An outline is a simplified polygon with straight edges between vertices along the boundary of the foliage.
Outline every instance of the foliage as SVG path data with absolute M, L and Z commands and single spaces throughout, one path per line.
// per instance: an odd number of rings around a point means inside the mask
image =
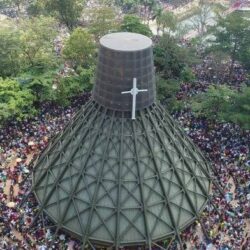
M 194 97 L 191 101 L 191 107 L 195 114 L 199 116 L 203 116 L 214 120 L 218 119 L 219 120 L 225 120 L 225 119 L 227 115 L 227 111 L 230 106 L 232 103 L 233 98 L 235 94 L 235 92 L 228 87 L 224 85 L 220 85 L 216 86 L 215 85 L 211 85 L 205 93 L 202 93 Z
M 118 24 L 116 20 L 116 14 L 114 9 L 109 7 L 99 7 L 101 8 L 96 8 L 91 10 L 89 14 L 90 25 L 89 26 L 89 30 L 95 37 L 96 41 L 98 41 L 102 36 L 106 34 L 117 30 Z
M 160 101 L 162 101 L 165 99 L 167 99 L 172 97 L 176 95 L 180 88 L 180 85 L 178 81 L 177 80 L 169 79 L 167 80 L 163 78 L 159 75 L 157 75 L 156 80 L 156 84 L 157 96 Z
M 150 37 L 152 36 L 152 33 L 149 27 L 141 22 L 139 18 L 139 17 L 132 15 L 125 15 L 120 27 L 121 31 L 124 31 L 137 33 Z
M 185 67 L 182 71 L 180 75 L 181 80 L 185 82 L 190 82 L 194 80 L 195 80 L 195 76 L 191 69 L 189 67 Z
M 151 17 L 152 18 L 154 16 L 157 11 L 159 7 L 158 5 L 159 5 L 157 1 L 155 0 L 139 0 L 141 13 L 140 14 L 141 17 L 145 19 L 143 20 L 148 23 L 149 23 Z
M 95 67 L 93 66 L 92 66 L 87 69 L 85 68 L 78 68 L 76 71 L 78 75 L 78 81 L 82 84 L 82 88 L 81 91 L 91 91 L 93 86 L 94 80 Z
M 235 123 L 246 129 L 250 129 L 250 87 L 245 86 L 239 91 L 233 90 L 223 84 L 218 86 L 210 86 L 207 92 L 200 94 L 196 96 L 191 99 L 191 107 L 195 114 L 199 116 L 204 116 L 210 119 L 222 121 L 227 121 Z
M 55 78 L 57 73 L 56 71 L 49 71 L 39 74 L 30 72 L 24 73 L 17 78 L 18 81 L 24 89 L 29 89 L 33 95 L 35 99 L 35 103 L 39 104 L 43 101 L 51 101 L 55 99 L 52 87 Z
M 227 120 L 235 123 L 246 129 L 250 129 L 250 87 L 246 87 L 245 85 L 242 90 L 233 96 L 232 100 L 232 104 L 229 108 L 229 109 L 225 118 Z
M 180 41 L 181 40 L 185 37 L 185 36 L 190 30 L 190 25 L 186 23 L 182 22 L 177 22 L 177 24 L 175 28 L 174 35 L 175 38 Z
M 192 63 L 193 62 L 189 59 L 194 57 L 190 57 L 189 52 L 186 48 L 179 47 L 176 40 L 168 34 L 164 34 L 161 38 L 159 42 L 154 48 L 155 65 L 156 67 L 157 72 L 161 73 L 162 77 L 166 79 L 173 78 L 171 79 L 176 79 L 180 77 L 182 72 L 187 65 Z
M 176 99 L 176 95 L 178 92 L 180 88 L 180 82 L 176 80 L 170 79 L 167 80 L 163 78 L 159 75 L 157 75 L 156 80 L 157 99 L 161 101 L 167 107 L 170 112 L 175 110 L 179 110 L 181 108 L 182 104 L 181 102 Z
M 237 58 L 245 68 L 249 71 L 250 69 L 250 59 L 249 61 L 250 55 L 250 44 L 248 44 L 247 43 L 245 48 L 240 50 L 239 52 L 238 50 L 238 58 Z M 250 41 L 248 42 L 250 43 Z
M 175 30 L 177 26 L 177 20 L 173 13 L 169 11 L 163 11 L 156 17 L 157 29 L 163 33 L 167 31 L 169 32 L 171 31 L 175 31 Z
M 63 77 L 58 79 L 57 89 L 55 89 L 55 101 L 60 104 L 63 105 L 68 105 L 69 103 L 70 98 L 71 98 L 85 91 L 89 91 L 91 90 L 93 85 L 94 71 L 94 67 L 89 67 L 91 68 L 86 69 L 79 67 L 76 74 L 73 74 L 67 77 Z
M 87 66 L 91 64 L 95 58 L 95 56 L 96 50 L 94 41 L 91 35 L 85 30 L 81 28 L 76 28 L 72 33 L 66 42 L 63 51 L 63 55 L 66 60 L 70 60 L 75 67 L 80 66 Z
M 4 28 L 0 29 L 0 77 L 3 77 L 14 76 L 19 72 L 21 65 L 21 59 L 20 42 L 20 38 L 19 33 L 9 28 Z
M 29 16 L 37 16 L 42 15 L 40 14 L 46 15 L 46 11 L 47 12 L 45 8 L 45 3 L 46 5 L 45 1 L 37 0 L 33 0 L 32 3 L 31 1 L 27 7 L 27 10 L 26 10 Z
M 21 20 L 20 25 L 20 34 L 21 32 L 20 38 L 21 42 L 20 45 L 22 52 L 24 61 L 27 68 L 32 67 L 33 70 L 42 71 L 42 72 L 50 68 L 57 66 L 57 63 L 54 51 L 53 43 L 54 37 L 55 39 L 56 34 L 55 30 L 56 24 L 53 18 L 49 17 L 36 17 L 29 19 L 25 20 Z
M 34 96 L 31 94 L 29 90 L 22 90 L 18 82 L 14 80 L 8 79 L 2 80 L 4 79 L 0 78 L 0 119 L 1 123 L 3 123 L 8 119 L 10 119 L 14 117 L 19 120 L 30 116 L 34 114 L 35 113 L 35 109 L 33 107 Z
M 221 51 L 229 55 L 231 58 L 230 77 L 233 69 L 234 61 L 238 60 L 244 63 L 249 67 L 250 43 L 250 20 L 246 19 L 238 12 L 233 12 L 225 17 L 219 17 L 218 25 L 212 31 L 217 40 L 211 42 L 212 45 L 209 51 Z
M 83 9 L 83 1 L 77 0 L 45 0 L 45 5 L 48 12 L 53 14 L 63 23 L 71 30 L 77 25 L 78 19 L 80 16 Z
M 138 0 L 117 0 L 115 1 L 116 5 L 120 6 L 123 11 L 123 13 L 135 13 L 137 9 L 138 5 L 140 1 Z
M 203 2 L 205 3 L 201 3 L 197 8 L 197 12 L 191 19 L 192 24 L 192 28 L 197 31 L 199 35 L 203 35 L 205 33 L 206 29 L 210 22 L 213 18 L 211 15 L 211 8 L 212 10 L 211 4 L 207 3 Z

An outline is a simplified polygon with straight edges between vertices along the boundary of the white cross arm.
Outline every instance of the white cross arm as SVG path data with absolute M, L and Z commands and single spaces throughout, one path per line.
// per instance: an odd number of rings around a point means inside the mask
M 128 93 L 132 94 L 131 90 L 129 91 L 124 91 L 120 93 L 122 94 L 128 94 Z
M 140 92 L 145 92 L 149 91 L 147 89 L 143 89 L 139 90 L 137 87 L 137 79 L 135 78 L 133 78 L 133 88 L 129 91 L 124 91 L 120 93 L 123 94 L 131 94 L 133 98 L 132 99 L 132 119 L 135 120 L 135 116 L 136 104 L 136 95 Z

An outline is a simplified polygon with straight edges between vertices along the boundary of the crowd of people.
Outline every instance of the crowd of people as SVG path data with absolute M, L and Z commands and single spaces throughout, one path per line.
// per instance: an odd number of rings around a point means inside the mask
M 30 194 L 21 207 L 20 205 L 30 189 L 31 185 L 32 160 L 46 147 L 50 138 L 60 132 L 68 121 L 70 121 L 76 112 L 89 98 L 90 94 L 85 93 L 73 100 L 71 106 L 64 108 L 47 103 L 42 106 L 40 116 L 21 122 L 13 121 L 0 130 L 0 196 L 1 200 L 0 207 L 0 249 L 38 249 L 42 250 L 55 249 L 80 249 L 81 243 L 62 232 L 55 235 L 53 226 L 46 216 L 41 216 L 33 223 L 38 208 L 35 197 Z M 215 179 L 222 190 L 222 194 L 215 184 L 212 189 L 213 195 L 202 214 L 201 219 L 182 233 L 183 247 L 189 249 L 217 249 L 222 250 L 237 249 L 250 249 L 250 211 L 250 171 L 248 163 L 249 159 L 250 132 L 242 130 L 236 125 L 225 123 L 219 124 L 206 119 L 195 117 L 189 109 L 172 114 L 196 144 L 209 159 L 214 170 Z M 181 100 L 205 91 L 212 82 L 216 84 L 227 84 L 234 88 L 239 88 L 246 80 L 245 71 L 236 63 L 233 68 L 233 74 L 229 75 L 230 64 L 225 64 L 218 75 L 213 66 L 213 58 L 206 57 L 202 63 L 193 68 L 193 72 L 196 76 L 196 82 L 190 83 L 183 83 L 177 95 L 177 99 Z M 59 39 L 55 41 L 59 54 L 61 51 L 61 43 Z M 201 225 L 205 228 L 207 233 L 201 233 Z
M 65 249 L 65 245 L 70 249 L 78 249 L 76 240 L 71 240 L 67 235 L 59 234 L 55 239 L 50 229 L 44 229 L 46 225 L 50 223 L 46 218 L 38 220 L 32 230 L 29 229 L 35 215 L 37 206 L 35 198 L 31 195 L 25 203 L 20 208 L 19 206 L 25 195 L 29 190 L 31 186 L 30 174 L 32 170 L 29 163 L 33 159 L 45 148 L 50 138 L 62 130 L 66 123 L 71 120 L 75 113 L 89 98 L 89 93 L 86 93 L 73 100 L 71 106 L 63 108 L 50 104 L 43 104 L 41 114 L 35 118 L 20 122 L 13 121 L 0 130 L 0 196 L 1 200 L 0 207 L 0 230 L 1 232 L 0 249 L 36 249 L 45 250 L 49 244 L 50 249 Z M 80 249 L 80 244 L 78 246 Z
M 233 64 L 231 75 L 230 73 L 231 63 L 227 61 L 218 69 L 217 65 L 215 65 L 213 58 L 208 56 L 203 59 L 201 63 L 193 67 L 193 72 L 195 76 L 196 80 L 192 82 L 183 82 L 180 87 L 180 91 L 177 93 L 176 97 L 178 100 L 182 100 L 206 91 L 211 84 L 212 83 L 216 85 L 220 85 L 225 84 L 231 88 L 235 90 L 239 90 L 242 84 L 249 84 L 247 81 L 246 70 L 243 69 L 242 66 L 237 63 Z
M 164 3 L 172 7 L 172 8 L 176 8 L 187 5 L 188 4 L 194 1 L 192 0 L 164 0 L 166 1 L 161 1 Z
M 218 190 L 217 186 L 213 184 L 213 197 L 211 203 L 209 203 L 202 215 L 201 221 L 209 235 L 210 240 L 199 236 L 195 233 L 197 226 L 189 228 L 184 235 L 184 239 L 192 239 L 193 245 L 198 249 L 207 249 L 208 244 L 215 247 L 211 249 L 249 249 L 250 245 L 246 248 L 250 235 L 248 234 L 250 223 L 250 170 L 245 163 L 249 156 L 250 132 L 243 131 L 236 125 L 227 123 L 217 124 L 201 118 L 197 118 L 189 111 L 181 111 L 174 115 L 185 129 L 187 133 L 207 156 L 213 166 L 217 181 L 223 189 L 224 197 Z
M 212 198 L 203 212 L 200 220 L 182 233 L 182 239 L 184 243 L 184 248 L 191 249 L 249 249 L 250 236 L 248 232 L 250 228 L 250 172 L 249 167 L 246 163 L 249 158 L 250 132 L 242 130 L 236 125 L 225 123 L 218 124 L 203 118 L 196 118 L 189 109 L 174 113 L 174 115 L 186 132 L 207 156 L 210 160 L 215 172 L 217 182 L 223 190 L 223 194 L 219 192 L 217 186 L 213 185 Z M 52 225 L 46 217 L 39 217 L 34 226 L 32 222 L 38 210 L 36 200 L 31 194 L 21 207 L 18 207 L 31 186 L 30 171 L 30 161 L 38 155 L 46 146 L 50 138 L 62 130 L 65 125 L 74 115 L 81 105 L 87 101 L 89 94 L 84 94 L 73 101 L 71 106 L 67 108 L 62 108 L 49 104 L 44 104 L 40 115 L 33 119 L 22 122 L 11 122 L 0 131 L 0 195 L 1 199 L 0 222 L 1 238 L 0 249 L 80 249 L 80 243 L 61 232 L 54 236 L 53 227 L 47 228 Z M 180 99 L 189 95 L 193 95 L 205 90 L 209 84 L 205 72 L 210 70 L 202 68 L 196 72 L 198 81 L 196 84 L 184 83 L 178 95 Z M 238 80 L 233 84 L 236 88 L 244 79 L 242 70 L 235 67 L 234 74 Z M 201 223 L 206 230 L 207 234 L 201 233 Z
M 202 118 L 197 118 L 188 108 L 174 114 L 175 119 L 177 119 L 186 132 L 207 157 L 210 161 L 214 169 L 213 173 L 217 182 L 223 190 L 223 194 L 220 193 L 217 186 L 213 184 L 212 199 L 208 204 L 202 215 L 201 220 L 188 229 L 183 234 L 183 242 L 189 241 L 191 249 L 217 249 L 221 250 L 234 249 L 250 249 L 250 169 L 248 164 L 250 156 L 249 148 L 250 146 L 250 131 L 243 131 L 239 126 L 228 123 L 218 123 Z M 229 74 L 230 62 L 224 65 L 216 81 L 213 73 L 212 64 L 212 59 L 208 57 L 204 59 L 203 63 L 197 66 L 193 69 L 198 81 L 194 83 L 183 83 L 179 92 L 177 95 L 177 99 L 181 100 L 205 91 L 212 82 L 215 84 L 226 84 L 235 89 L 239 89 L 242 84 L 246 82 L 246 72 L 237 63 L 233 66 L 233 70 L 230 82 L 228 78 Z M 199 233 L 201 230 L 201 222 L 209 235 Z M 186 242 L 183 246 L 187 247 Z

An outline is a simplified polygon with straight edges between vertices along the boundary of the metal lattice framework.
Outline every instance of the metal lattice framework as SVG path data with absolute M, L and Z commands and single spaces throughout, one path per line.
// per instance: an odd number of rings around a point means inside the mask
M 118 247 L 133 245 L 144 245 L 149 247 L 157 242 L 173 236 L 180 240 L 180 232 L 197 219 L 209 198 L 210 182 L 209 166 L 200 152 L 161 106 L 156 103 L 136 113 L 137 120 L 132 120 L 124 113 L 109 110 L 92 100 L 83 107 L 68 126 L 52 141 L 37 160 L 32 179 L 32 189 L 38 201 L 40 209 L 37 215 L 37 219 L 44 211 L 54 223 L 57 231 L 63 229 L 81 240 L 84 247 L 87 243 L 97 245 Z

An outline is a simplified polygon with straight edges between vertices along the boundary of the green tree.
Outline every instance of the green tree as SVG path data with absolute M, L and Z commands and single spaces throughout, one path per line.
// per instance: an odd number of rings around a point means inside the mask
M 83 8 L 83 1 L 79 0 L 45 0 L 45 4 L 46 8 L 49 12 L 53 14 L 63 23 L 71 30 L 77 25 L 78 20 L 81 15 Z
M 157 31 L 161 31 L 162 33 L 166 32 L 175 31 L 177 24 L 177 20 L 173 13 L 169 11 L 163 11 L 156 17 Z
M 213 120 L 219 120 L 224 121 L 226 117 L 227 112 L 229 108 L 232 104 L 235 93 L 235 92 L 225 85 L 219 85 L 217 86 L 211 85 L 205 93 L 202 93 L 196 96 L 191 99 L 191 107 L 194 112 L 197 116 L 203 116 Z
M 90 11 L 89 14 L 89 18 L 90 22 L 89 26 L 89 30 L 95 37 L 96 41 L 100 41 L 98 40 L 104 35 L 113 31 L 117 31 L 118 23 L 116 19 L 116 13 L 114 9 L 109 7 L 99 7 L 101 8 L 96 8 Z
M 163 78 L 159 75 L 156 75 L 156 81 L 157 99 L 159 100 L 167 107 L 169 112 L 180 109 L 182 106 L 182 102 L 177 100 L 176 98 L 176 94 L 177 94 L 180 88 L 180 81 L 172 79 L 167 79 L 167 80 Z
M 175 39 L 168 34 L 166 32 L 161 38 L 159 42 L 155 45 L 154 50 L 154 54 L 156 70 L 161 74 L 163 78 L 167 79 L 171 78 L 172 79 L 176 79 L 180 78 L 182 72 L 188 65 L 192 63 L 194 56 L 190 56 L 188 49 L 178 46 L 176 39 Z
M 156 0 L 140 0 L 139 2 L 141 7 L 141 11 L 140 16 L 145 19 L 143 20 L 148 23 L 149 23 L 150 20 L 153 16 L 155 11 L 158 7 L 158 4 Z
M 187 67 L 183 68 L 183 69 L 180 76 L 181 80 L 185 82 L 191 82 L 195 80 L 195 77 L 194 73 L 193 73 L 191 68 Z
M 139 17 L 132 15 L 125 15 L 120 27 L 121 31 L 124 31 L 137 33 L 150 37 L 152 36 L 152 33 L 149 27 L 141 22 Z
M 85 69 L 80 67 L 76 70 L 76 74 L 69 75 L 68 77 L 62 77 L 58 78 L 57 88 L 53 91 L 55 91 L 55 98 L 54 100 L 58 103 L 62 105 L 68 105 L 70 102 L 70 98 L 71 98 L 84 92 L 85 91 L 90 91 L 92 88 L 93 84 L 94 72 L 95 68 L 92 66 L 91 68 Z
M 53 84 L 54 80 L 58 74 L 59 73 L 55 70 L 50 70 L 52 71 L 48 71 L 38 74 L 40 73 L 29 71 L 24 73 L 20 75 L 17 79 L 19 83 L 23 86 L 23 89 L 29 89 L 35 98 L 34 103 L 38 108 L 40 106 L 41 102 L 46 101 L 52 101 L 56 98 L 55 97 L 53 89 Z
M 243 63 L 250 60 L 246 58 L 250 53 L 250 20 L 245 18 L 238 12 L 234 12 L 224 17 L 219 17 L 218 25 L 216 27 L 213 31 L 214 36 L 215 34 L 216 40 L 212 42 L 212 47 L 208 50 L 217 51 L 221 51 L 227 54 L 231 57 L 231 65 L 229 73 L 229 76 L 232 76 L 233 66 L 236 60 L 243 62 Z
M 20 69 L 21 63 L 21 58 L 20 39 L 19 32 L 16 31 L 11 28 L 1 28 L 0 31 L 0 77 L 16 76 Z
M 250 55 L 250 45 L 248 44 L 247 43 L 245 49 L 240 50 L 238 53 L 238 59 L 245 68 L 246 69 L 249 71 L 250 69 L 250 59 L 249 61 Z
M 96 48 L 92 35 L 90 34 L 85 30 L 81 28 L 76 28 L 72 33 L 66 42 L 63 51 L 63 55 L 66 60 L 70 60 L 75 67 L 81 66 L 85 67 L 92 64 L 95 58 Z
M 94 82 L 95 68 L 95 66 L 92 66 L 88 68 L 81 68 L 81 67 L 76 70 L 76 72 L 78 75 L 78 81 L 82 84 L 82 88 L 81 91 L 87 91 L 87 92 L 92 90 Z
M 20 36 L 21 42 L 20 44 L 24 60 L 27 68 L 32 68 L 33 70 L 44 71 L 53 67 L 57 66 L 57 62 L 56 57 L 54 52 L 54 48 L 53 41 L 56 35 L 56 23 L 53 18 L 49 17 L 34 17 L 34 18 L 21 21 L 19 26 L 20 30 Z
M 242 127 L 246 129 L 250 129 L 250 87 L 249 87 L 244 86 L 243 89 L 233 96 L 232 100 L 232 104 L 229 108 L 228 112 L 225 115 L 225 119 L 240 125 Z
M 138 8 L 139 0 L 117 0 L 115 1 L 116 5 L 120 6 L 124 14 L 125 13 L 135 13 Z
M 1 77 L 0 80 L 0 120 L 2 124 L 7 120 L 10 119 L 15 118 L 19 120 L 30 116 L 34 114 L 35 110 L 33 106 L 34 96 L 31 94 L 29 90 L 22 90 L 19 83 L 18 82 L 14 80 L 8 79 L 3 80 Z
M 212 8 L 210 3 L 200 2 L 200 3 L 197 8 L 196 14 L 191 18 L 192 25 L 192 28 L 198 32 L 198 34 L 202 36 L 206 32 L 206 28 L 213 19 L 215 17 L 211 16 Z
M 27 12 L 29 16 L 33 16 L 46 15 L 47 13 L 45 6 L 45 1 L 37 0 L 33 0 L 32 3 L 31 1 L 27 7 Z

